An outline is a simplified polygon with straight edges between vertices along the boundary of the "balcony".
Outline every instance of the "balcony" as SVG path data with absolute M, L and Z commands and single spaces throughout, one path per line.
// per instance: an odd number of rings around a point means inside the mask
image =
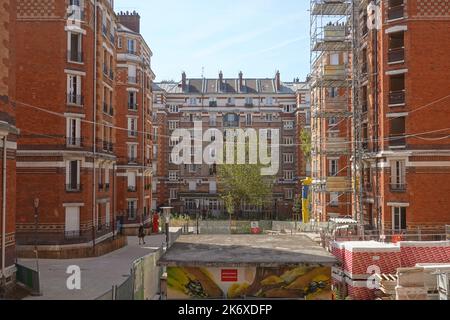
M 82 191 L 82 185 L 78 184 L 67 184 L 66 187 L 66 192 L 71 193 L 78 193 Z
M 389 105 L 404 105 L 406 100 L 406 94 L 405 90 L 400 90 L 396 91 L 391 91 L 389 94 Z
M 136 192 L 137 190 L 136 186 L 128 186 L 128 192 Z
M 138 110 L 138 106 L 137 103 L 133 102 L 129 102 L 128 105 L 128 109 L 131 110 L 136 111 Z
M 82 145 L 82 138 L 70 137 L 66 137 L 66 146 L 70 148 L 70 147 L 75 148 L 80 148 Z
M 83 63 L 83 52 L 77 51 L 68 51 L 68 61 L 71 62 L 79 63 Z
M 84 104 L 84 96 L 75 94 L 67 94 L 67 104 L 79 106 L 83 106 Z
M 128 159 L 128 163 L 131 164 L 136 164 L 137 162 L 137 158 L 135 157 L 129 157 Z
M 393 6 L 388 8 L 388 20 L 393 20 L 400 19 L 404 17 L 404 4 L 399 5 Z
M 405 52 L 404 47 L 401 48 L 389 49 L 388 56 L 388 63 L 399 63 L 404 62 L 405 56 Z
M 402 193 L 406 192 L 407 189 L 407 185 L 403 183 L 393 183 L 395 184 L 390 184 L 390 191 L 394 193 Z
M 138 83 L 137 81 L 137 77 L 135 76 L 128 76 L 128 83 L 132 84 L 136 84 Z

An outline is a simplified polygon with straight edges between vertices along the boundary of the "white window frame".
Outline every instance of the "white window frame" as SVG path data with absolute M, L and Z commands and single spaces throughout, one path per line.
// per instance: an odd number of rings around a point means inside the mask
M 169 181 L 174 182 L 174 181 L 178 181 L 179 177 L 179 171 L 171 170 L 170 170 L 168 175 L 169 179 Z
M 294 154 L 292 153 L 284 153 L 283 156 L 283 163 L 288 164 L 290 164 L 294 163 Z

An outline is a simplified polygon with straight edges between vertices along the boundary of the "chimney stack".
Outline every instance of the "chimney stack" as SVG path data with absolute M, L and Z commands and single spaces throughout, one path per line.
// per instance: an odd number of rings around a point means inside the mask
M 119 23 L 126 27 L 127 28 L 137 33 L 140 33 L 140 15 L 135 11 L 131 12 L 125 11 L 127 12 L 120 12 L 118 15 Z
M 223 85 L 223 73 L 221 70 L 219 73 L 219 91 L 222 91 Z
M 182 89 L 183 91 L 186 90 L 187 80 L 186 74 L 183 70 L 182 75 Z
M 276 86 L 276 90 L 279 91 L 281 90 L 281 76 L 279 71 L 277 71 L 276 74 L 275 78 Z
M 243 87 L 243 73 L 241 70 L 239 73 L 239 89 L 240 91 Z

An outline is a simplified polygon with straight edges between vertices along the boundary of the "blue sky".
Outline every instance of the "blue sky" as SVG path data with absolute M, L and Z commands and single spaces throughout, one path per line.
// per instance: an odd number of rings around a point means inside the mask
M 182 70 L 190 77 L 201 77 L 203 67 L 205 77 L 217 77 L 219 70 L 223 71 L 225 77 L 236 77 L 241 69 L 246 77 L 273 77 L 279 68 L 283 81 L 292 81 L 293 77 L 305 78 L 309 71 L 309 1 L 303 0 L 155 0 L 115 0 L 115 11 L 137 10 L 141 16 L 141 32 L 154 53 L 152 66 L 157 76 L 157 81 L 166 80 L 180 80 Z

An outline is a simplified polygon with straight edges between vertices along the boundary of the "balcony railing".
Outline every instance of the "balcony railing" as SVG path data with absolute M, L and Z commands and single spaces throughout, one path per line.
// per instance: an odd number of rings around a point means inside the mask
M 128 109 L 131 110 L 137 111 L 138 108 L 137 103 L 131 102 L 129 102 L 128 105 Z
M 84 96 L 75 94 L 67 94 L 67 103 L 70 104 L 79 106 L 83 106 L 84 104 Z
M 67 147 L 73 147 L 77 148 L 82 146 L 82 138 L 70 137 L 66 137 L 66 141 Z
M 66 192 L 73 193 L 81 192 L 82 188 L 82 185 L 80 184 L 67 184 L 66 187 Z
M 406 139 L 404 134 L 400 134 L 402 135 L 390 135 L 389 138 L 389 145 L 392 147 L 402 147 L 406 146 Z
M 389 103 L 390 105 L 394 105 L 405 104 L 405 99 L 406 95 L 405 90 L 401 90 L 397 91 L 391 91 L 389 94 Z
M 400 5 L 399 5 L 391 7 L 388 8 L 388 20 L 392 20 L 399 19 L 404 17 L 404 4 Z
M 407 185 L 403 183 L 393 183 L 395 184 L 390 184 L 390 191 L 393 192 L 406 192 L 407 188 Z
M 404 61 L 405 57 L 405 51 L 403 47 L 401 48 L 389 49 L 388 58 L 388 62 L 391 63 L 401 62 Z
M 128 192 L 136 192 L 137 190 L 136 186 L 128 186 Z
M 245 107 L 253 107 L 254 105 L 254 103 L 252 102 L 246 102 L 245 105 Z
M 68 58 L 69 62 L 83 63 L 83 52 L 75 51 L 68 51 Z

